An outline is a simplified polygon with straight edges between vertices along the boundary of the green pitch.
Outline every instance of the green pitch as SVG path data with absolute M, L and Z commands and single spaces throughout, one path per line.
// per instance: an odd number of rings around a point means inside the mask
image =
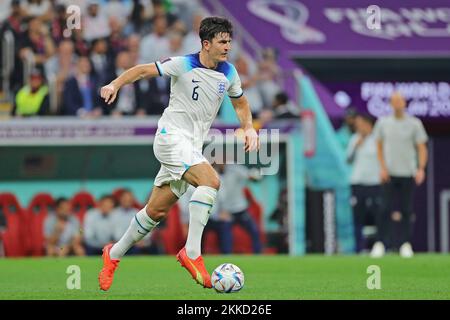
M 101 257 L 89 258 L 35 259 L 0 259 L 0 299 L 188 299 L 373 299 L 450 299 L 450 256 L 438 255 L 418 255 L 412 259 L 406 260 L 394 255 L 377 260 L 359 256 L 338 256 L 334 257 L 310 256 L 296 258 L 285 256 L 205 256 L 206 266 L 211 271 L 222 262 L 231 262 L 241 267 L 245 275 L 245 285 L 241 292 L 230 294 L 219 294 L 212 290 L 204 289 L 194 282 L 173 256 L 157 256 L 125 257 L 118 269 L 112 288 L 107 292 L 102 292 L 98 289 L 97 275 L 101 265 Z M 81 289 L 68 290 L 66 282 L 69 276 L 66 272 L 70 265 L 79 265 L 81 272 Z M 367 281 L 371 275 L 366 272 L 370 265 L 380 266 L 381 276 L 381 289 L 368 290 Z

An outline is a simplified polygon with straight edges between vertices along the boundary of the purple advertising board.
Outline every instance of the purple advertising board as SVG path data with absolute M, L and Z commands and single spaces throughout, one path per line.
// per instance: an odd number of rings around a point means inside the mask
M 450 54 L 450 2 L 446 0 L 369 1 L 363 0 L 250 0 L 246 1 L 236 0 L 222 1 L 228 10 L 262 46 L 271 46 L 279 48 L 290 57 L 297 56 L 375 56 L 385 55 L 430 56 L 441 56 Z

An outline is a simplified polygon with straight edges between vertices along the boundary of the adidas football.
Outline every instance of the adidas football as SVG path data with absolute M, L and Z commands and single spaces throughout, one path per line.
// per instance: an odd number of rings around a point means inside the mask
M 229 263 L 224 263 L 217 267 L 214 271 L 211 278 L 213 288 L 220 293 L 229 293 L 236 292 L 242 289 L 244 285 L 244 275 L 240 268 L 233 264 Z

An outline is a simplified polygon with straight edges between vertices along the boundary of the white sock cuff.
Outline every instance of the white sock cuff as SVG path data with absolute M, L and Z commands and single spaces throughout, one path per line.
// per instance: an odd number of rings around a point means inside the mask
M 214 205 L 217 195 L 217 190 L 211 187 L 207 186 L 198 186 L 192 195 L 190 202 L 191 203 L 197 203 L 211 206 Z
M 160 223 L 155 221 L 149 217 L 146 211 L 146 206 L 138 212 L 135 216 L 135 219 L 138 224 L 145 230 L 149 232 L 150 231 Z

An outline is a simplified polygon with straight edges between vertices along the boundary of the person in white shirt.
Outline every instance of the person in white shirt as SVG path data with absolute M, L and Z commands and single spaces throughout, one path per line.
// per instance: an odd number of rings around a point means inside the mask
M 400 92 L 394 92 L 390 101 L 393 111 L 391 115 L 378 119 L 374 129 L 374 134 L 377 140 L 377 152 L 380 165 L 380 175 L 383 186 L 385 206 L 384 219 L 387 230 L 390 224 L 394 197 L 398 195 L 401 218 L 400 246 L 399 251 L 401 257 L 410 258 L 414 255 L 411 243 L 414 217 L 413 210 L 413 199 L 414 185 L 421 185 L 425 180 L 425 170 L 428 157 L 427 144 L 428 137 L 421 120 L 406 113 L 407 102 Z M 372 257 L 380 257 L 384 255 L 386 243 L 379 241 L 373 245 Z
M 86 252 L 89 255 L 98 255 L 102 253 L 102 248 L 113 240 L 113 223 L 111 214 L 113 211 L 115 204 L 114 198 L 110 195 L 104 195 L 99 199 L 98 206 L 89 210 L 86 214 L 83 225 L 84 225 L 83 236 Z
M 352 190 L 352 204 L 354 219 L 354 226 L 356 249 L 357 252 L 361 252 L 366 247 L 365 240 L 363 236 L 363 228 L 367 220 L 374 220 L 378 229 L 382 229 L 384 225 L 380 223 L 383 208 L 381 187 L 380 168 L 377 158 L 377 149 L 376 140 L 373 134 L 374 119 L 370 115 L 360 114 L 355 115 L 355 126 L 356 132 L 351 138 L 347 150 L 347 160 L 352 166 L 350 181 Z M 381 237 L 382 233 L 377 231 L 377 237 Z
M 171 207 L 186 191 L 189 184 L 196 187 L 189 204 L 190 219 L 188 235 L 185 247 L 177 255 L 177 259 L 188 271 L 196 282 L 206 288 L 212 288 L 211 277 L 204 264 L 201 254 L 201 238 L 209 217 L 209 213 L 215 202 L 220 185 L 220 181 L 217 173 L 202 153 L 202 148 L 208 132 L 226 95 L 230 97 L 243 131 L 244 145 L 244 152 L 256 151 L 259 147 L 258 132 L 253 128 L 252 117 L 249 104 L 243 93 L 239 76 L 234 66 L 226 60 L 230 51 L 233 32 L 231 23 L 227 19 L 218 17 L 209 17 L 202 20 L 199 34 L 202 45 L 200 53 L 169 58 L 153 63 L 138 65 L 128 70 L 101 89 L 101 97 L 109 104 L 114 101 L 120 88 L 124 85 L 146 77 L 171 76 L 171 91 L 169 104 L 159 121 L 153 147 L 155 155 L 162 165 L 155 180 L 154 187 L 147 205 L 134 216 L 126 232 L 116 244 L 105 246 L 103 258 L 104 265 L 99 275 L 100 288 L 107 291 L 112 284 L 114 273 L 123 255 L 138 241 L 148 234 L 167 214 Z

